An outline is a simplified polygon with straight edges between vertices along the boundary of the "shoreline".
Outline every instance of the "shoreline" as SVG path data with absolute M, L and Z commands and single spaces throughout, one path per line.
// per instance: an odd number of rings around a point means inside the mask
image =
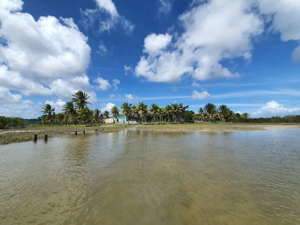
M 44 135 L 48 135 L 48 138 L 65 136 L 66 135 L 75 135 L 75 131 L 77 131 L 79 135 L 83 135 L 83 131 L 85 131 L 85 134 L 106 133 L 111 132 L 117 132 L 121 130 L 129 129 L 133 129 L 144 131 L 171 132 L 217 132 L 249 131 L 262 130 L 286 129 L 295 128 L 300 128 L 300 124 L 278 124 L 280 123 L 272 124 L 268 123 L 264 124 L 235 123 L 218 123 L 202 122 L 204 123 L 182 124 L 175 124 L 153 125 L 145 125 L 141 124 L 129 125 L 118 125 L 110 124 L 98 126 L 91 127 L 87 127 L 82 125 L 62 126 L 42 126 L 30 127 L 18 129 L 0 129 L 0 145 L 21 142 L 28 141 L 32 141 L 35 134 L 37 134 L 39 139 L 43 139 Z

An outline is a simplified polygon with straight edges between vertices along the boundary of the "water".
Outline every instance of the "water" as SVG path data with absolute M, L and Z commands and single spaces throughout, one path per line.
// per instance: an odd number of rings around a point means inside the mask
M 124 225 L 145 224 L 171 225 L 216 224 L 300 224 L 300 129 L 215 133 L 198 132 L 190 133 L 165 133 L 130 130 L 106 134 L 78 136 L 70 136 L 63 138 L 52 138 L 45 144 L 41 141 L 20 143 L 0 146 L 0 224 L 120 224 Z

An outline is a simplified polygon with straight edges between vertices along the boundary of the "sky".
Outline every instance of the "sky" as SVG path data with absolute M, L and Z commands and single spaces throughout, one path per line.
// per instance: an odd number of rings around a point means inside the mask
M 1 0 L 0 9 L 0 116 L 31 118 L 42 116 L 41 109 L 45 104 L 50 104 L 58 114 L 65 103 L 71 100 L 73 94 L 79 90 L 86 92 L 90 97 L 90 109 L 110 110 L 112 106 L 120 107 L 125 101 L 134 104 L 143 102 L 150 106 L 153 102 L 162 107 L 175 103 L 181 103 L 196 112 L 207 103 L 226 105 L 236 113 L 249 113 L 251 118 L 293 115 L 300 115 L 300 0 L 142 0 L 21 0 Z

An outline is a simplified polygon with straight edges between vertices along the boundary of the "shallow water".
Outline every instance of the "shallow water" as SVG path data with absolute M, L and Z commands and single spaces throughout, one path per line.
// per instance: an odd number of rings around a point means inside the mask
M 300 224 L 300 129 L 289 129 L 285 130 L 251 131 L 220 133 L 195 132 L 191 133 L 167 133 L 126 130 L 116 133 L 67 137 L 49 139 L 48 143 L 38 142 L 27 142 L 0 146 L 0 224 L 120 224 L 124 225 L 145 224 L 173 225 L 194 224 Z

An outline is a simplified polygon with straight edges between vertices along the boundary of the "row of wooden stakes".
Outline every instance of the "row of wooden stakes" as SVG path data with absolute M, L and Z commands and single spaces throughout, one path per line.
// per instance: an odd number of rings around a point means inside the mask
M 35 134 L 34 135 L 33 141 L 36 142 L 37 142 L 38 136 L 39 135 Z M 44 135 L 44 141 L 47 142 L 48 140 L 48 135 Z M 79 134 L 77 133 L 79 132 L 75 131 L 75 135 Z M 84 134 L 82 135 L 85 135 L 85 131 L 81 132 Z M 99 129 L 94 130 L 97 132 L 98 130 Z M 100 130 L 103 132 L 103 129 Z

